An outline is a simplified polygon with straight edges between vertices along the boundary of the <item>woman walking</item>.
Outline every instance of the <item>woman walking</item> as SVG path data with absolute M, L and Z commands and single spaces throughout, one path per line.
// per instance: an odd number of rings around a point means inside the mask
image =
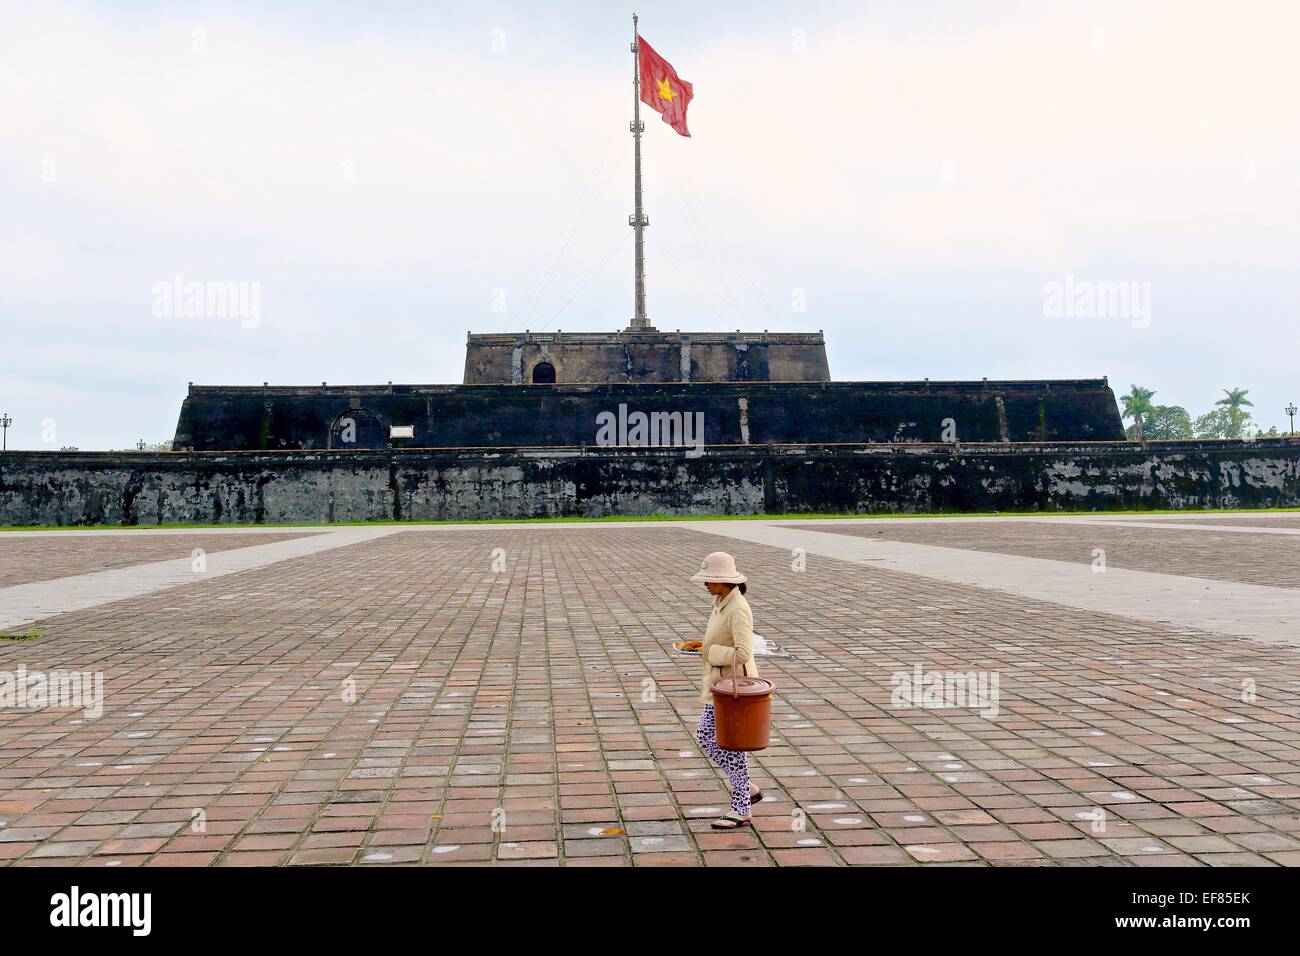
M 748 755 L 745 751 L 722 750 L 717 744 L 715 715 L 710 688 L 714 680 L 729 676 L 734 662 L 737 675 L 758 677 L 753 651 L 752 611 L 745 597 L 746 577 L 738 572 L 733 555 L 723 552 L 713 552 L 706 556 L 699 571 L 689 579 L 704 585 L 714 597 L 714 604 L 706 629 L 701 651 L 703 667 L 700 699 L 705 705 L 699 719 L 696 736 L 701 747 L 714 763 L 726 773 L 730 781 L 732 793 L 729 813 L 711 823 L 714 829 L 735 829 L 750 825 L 750 806 L 762 798 L 761 791 L 750 785 Z

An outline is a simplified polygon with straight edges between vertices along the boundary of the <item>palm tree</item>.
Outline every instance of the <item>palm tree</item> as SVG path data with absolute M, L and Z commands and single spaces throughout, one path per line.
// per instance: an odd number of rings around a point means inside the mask
M 1253 403 L 1247 399 L 1248 389 L 1234 388 L 1230 390 L 1224 388 L 1225 398 L 1218 400 L 1215 404 L 1219 406 L 1225 406 L 1233 412 L 1241 412 L 1243 407 L 1253 407 Z
M 1156 392 L 1133 384 L 1128 395 L 1121 396 L 1121 400 L 1124 404 L 1123 417 L 1133 419 L 1139 440 L 1142 436 L 1142 422 L 1145 417 L 1152 413 L 1153 407 L 1151 400 Z

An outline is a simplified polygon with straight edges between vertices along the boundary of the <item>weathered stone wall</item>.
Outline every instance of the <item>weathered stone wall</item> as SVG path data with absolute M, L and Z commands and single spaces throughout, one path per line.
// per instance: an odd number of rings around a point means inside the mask
M 683 333 L 657 332 L 469 334 L 463 384 L 532 384 L 537 366 L 544 361 L 554 369 L 556 384 L 783 381 L 794 382 L 823 382 L 831 379 L 822 333 Z
M 411 426 L 414 437 L 392 441 L 397 447 L 434 448 L 581 446 L 597 444 L 598 416 L 625 406 L 630 411 L 702 414 L 707 445 L 897 442 L 1095 441 L 1124 439 L 1115 395 L 1104 379 L 1044 381 L 638 384 L 509 386 L 505 385 L 271 386 L 257 387 L 191 385 L 179 417 L 173 447 L 203 451 L 279 449 L 387 448 L 390 426 Z M 345 422 L 352 422 L 354 435 L 345 435 Z
M 1263 439 L 1250 442 L 1213 442 L 933 445 L 736 446 L 710 447 L 694 460 L 672 449 L 525 449 L 382 452 L 112 453 L 10 452 L 0 455 L 0 525 L 301 522 L 458 519 L 575 515 L 726 514 L 839 512 L 1052 511 L 1165 508 L 1185 509 L 1300 506 L 1300 439 Z

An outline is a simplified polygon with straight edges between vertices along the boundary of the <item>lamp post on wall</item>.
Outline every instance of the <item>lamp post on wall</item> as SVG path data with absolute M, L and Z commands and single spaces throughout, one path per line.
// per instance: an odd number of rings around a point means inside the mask
M 7 451 L 7 430 L 12 423 L 12 419 L 6 413 L 0 416 L 0 443 L 0 450 Z
M 146 443 L 143 439 L 139 439 L 136 445 L 137 450 L 143 451 L 146 447 Z
M 1298 410 L 1294 402 L 1288 404 L 1284 410 L 1290 419 L 1290 432 L 1293 436 L 1295 433 L 1294 417 Z

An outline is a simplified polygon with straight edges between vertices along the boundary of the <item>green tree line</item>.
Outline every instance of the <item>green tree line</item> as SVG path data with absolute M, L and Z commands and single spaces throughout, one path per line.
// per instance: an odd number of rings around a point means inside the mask
M 1216 439 L 1237 439 L 1245 437 L 1275 437 L 1280 435 L 1275 425 L 1265 432 L 1258 427 L 1249 411 L 1254 405 L 1248 398 L 1248 389 L 1239 388 L 1223 389 L 1224 397 L 1219 399 L 1211 410 L 1193 419 L 1187 409 L 1174 405 L 1158 405 L 1153 402 L 1156 391 L 1133 384 L 1128 394 L 1121 396 L 1123 418 L 1133 423 L 1124 430 L 1130 440 L 1163 440 L 1193 438 Z

